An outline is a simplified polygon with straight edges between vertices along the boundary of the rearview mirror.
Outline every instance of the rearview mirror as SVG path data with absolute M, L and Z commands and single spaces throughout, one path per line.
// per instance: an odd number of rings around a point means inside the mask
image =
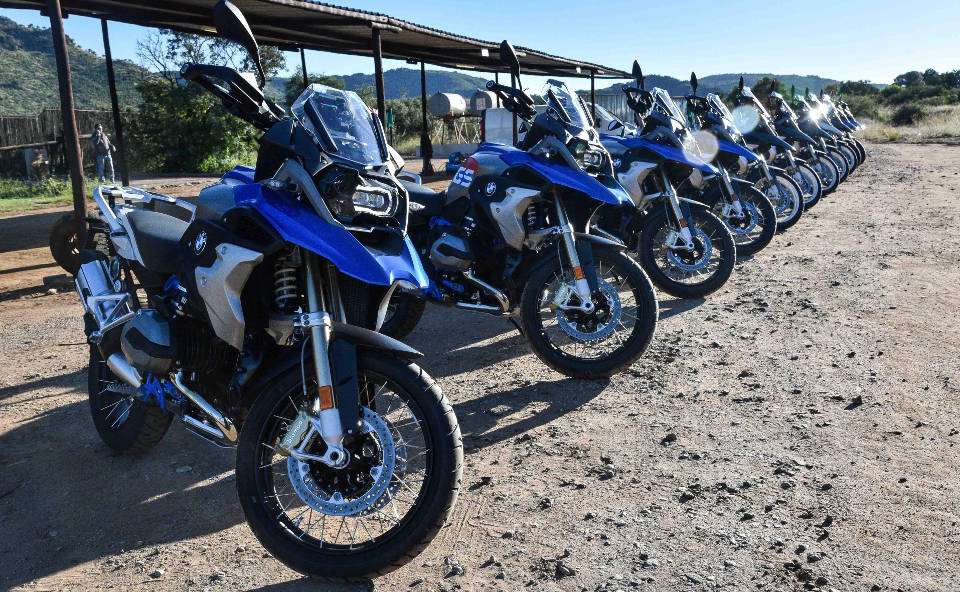
M 637 84 L 640 89 L 644 88 L 644 79 L 642 71 L 639 64 L 637 60 L 634 60 L 632 70 L 633 76 L 635 77 Z
M 513 47 L 506 39 L 500 43 L 500 58 L 502 63 L 508 67 L 513 75 L 517 78 L 519 84 L 520 65 L 519 60 Z
M 694 95 L 696 95 L 697 90 L 698 86 L 698 80 L 695 73 L 693 71 L 691 74 L 690 83 Z
M 253 62 L 259 75 L 261 86 L 265 85 L 265 73 L 261 64 L 259 47 L 253 34 L 242 12 L 232 3 L 227 0 L 219 0 L 214 9 L 214 21 L 218 35 L 225 39 L 236 43 L 243 47 Z
M 744 79 L 742 75 L 739 79 L 739 89 L 742 91 L 744 87 Z

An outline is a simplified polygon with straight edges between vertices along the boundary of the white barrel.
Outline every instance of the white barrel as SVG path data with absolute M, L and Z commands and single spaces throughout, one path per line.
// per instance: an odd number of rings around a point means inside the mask
M 466 101 L 463 96 L 455 93 L 439 93 L 439 92 L 428 98 L 428 109 L 434 116 L 439 117 L 460 116 L 464 114 L 466 110 Z
M 470 111 L 474 113 L 481 113 L 485 109 L 497 107 L 496 96 L 494 92 L 483 90 L 477 90 L 471 97 L 469 101 Z

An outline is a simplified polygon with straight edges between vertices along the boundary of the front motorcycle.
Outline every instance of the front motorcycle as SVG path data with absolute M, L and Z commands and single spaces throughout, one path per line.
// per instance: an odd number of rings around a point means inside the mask
M 634 62 L 637 87 L 624 87 L 628 105 L 635 111 L 642 126 L 637 135 L 627 135 L 625 126 L 619 120 L 608 122 L 608 131 L 620 130 L 622 135 L 602 135 L 603 145 L 611 155 L 618 180 L 631 196 L 636 209 L 598 212 L 597 228 L 611 229 L 630 246 L 657 287 L 678 298 L 701 298 L 719 289 L 731 276 L 736 260 L 736 246 L 733 237 L 722 221 L 704 204 L 685 196 L 704 188 L 720 172 L 703 159 L 676 105 L 664 89 L 645 90 L 639 64 Z
M 512 318 L 519 317 L 519 327 L 536 355 L 552 368 L 568 376 L 590 378 L 608 376 L 627 367 L 645 351 L 655 332 L 658 306 L 652 284 L 640 266 L 624 252 L 625 245 L 616 239 L 591 233 L 587 220 L 600 206 L 631 207 L 630 198 L 614 179 L 609 155 L 603 147 L 579 97 L 560 82 L 549 79 L 542 94 L 548 108 L 538 115 L 532 98 L 521 89 L 489 82 L 487 88 L 499 95 L 502 105 L 524 122 L 524 136 L 518 147 L 484 143 L 463 163 L 445 192 L 439 194 L 412 182 L 405 183 L 411 197 L 411 232 L 433 284 L 427 296 L 431 302 Z M 390 335 L 415 324 L 416 315 L 398 298 L 396 316 L 404 323 L 385 328 Z M 520 64 L 509 42 L 501 43 L 501 57 L 517 78 Z
M 175 418 L 192 432 L 221 447 L 236 447 L 236 483 L 241 506 L 252 531 L 271 554 L 294 570 L 317 578 L 348 580 L 382 574 L 407 562 L 429 543 L 450 514 L 458 494 L 463 462 L 461 437 L 454 413 L 436 383 L 412 362 L 420 353 L 366 327 L 381 319 L 394 289 L 423 290 L 429 283 L 406 233 L 406 192 L 388 170 L 382 129 L 356 94 L 312 84 L 294 104 L 292 118 L 263 96 L 257 45 L 239 9 L 223 0 L 214 11 L 218 33 L 244 46 L 260 71 L 260 81 L 223 66 L 187 64 L 180 75 L 216 95 L 231 112 L 263 131 L 255 170 L 239 166 L 202 191 L 195 204 L 125 186 L 97 187 L 94 193 L 100 216 L 92 231 L 107 238 L 104 251 L 81 251 L 75 282 L 85 310 L 85 330 L 90 345 L 89 398 L 94 425 L 105 444 L 120 452 L 141 453 L 157 444 Z

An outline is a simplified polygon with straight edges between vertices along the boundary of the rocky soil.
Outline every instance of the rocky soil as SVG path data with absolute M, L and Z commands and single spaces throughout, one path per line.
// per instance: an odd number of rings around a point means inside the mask
M 233 457 L 174 426 L 158 448 L 138 459 L 112 453 L 98 440 L 89 417 L 85 377 L 87 356 L 76 295 L 57 281 L 45 244 L 50 212 L 0 218 L 0 590 L 410 590 L 416 592 L 491 590 L 601 591 L 656 590 L 955 590 L 960 580 L 960 381 L 960 146 L 876 144 L 868 146 L 870 158 L 849 181 L 757 256 L 741 262 L 728 286 L 705 301 L 663 299 L 660 330 L 648 354 L 628 371 L 607 381 L 568 380 L 539 364 L 514 329 L 502 320 L 435 308 L 408 341 L 426 353 L 423 363 L 455 404 L 468 450 L 464 489 L 452 522 L 423 554 L 402 569 L 366 585 L 332 588 L 304 580 L 264 552 L 244 522 L 233 483 Z

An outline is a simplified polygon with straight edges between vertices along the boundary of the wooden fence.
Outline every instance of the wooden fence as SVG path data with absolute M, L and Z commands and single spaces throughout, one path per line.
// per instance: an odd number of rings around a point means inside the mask
M 21 176 L 26 174 L 24 150 L 31 148 L 44 148 L 48 150 L 52 170 L 67 171 L 67 166 L 63 149 L 63 136 L 61 110 L 57 108 L 44 108 L 37 116 L 0 116 L 0 174 Z M 89 169 L 95 166 L 95 158 L 88 139 L 97 123 L 101 123 L 105 131 L 112 140 L 116 138 L 111 111 L 77 109 L 76 114 L 84 168 Z M 122 113 L 125 127 L 128 127 L 132 117 L 132 112 Z

